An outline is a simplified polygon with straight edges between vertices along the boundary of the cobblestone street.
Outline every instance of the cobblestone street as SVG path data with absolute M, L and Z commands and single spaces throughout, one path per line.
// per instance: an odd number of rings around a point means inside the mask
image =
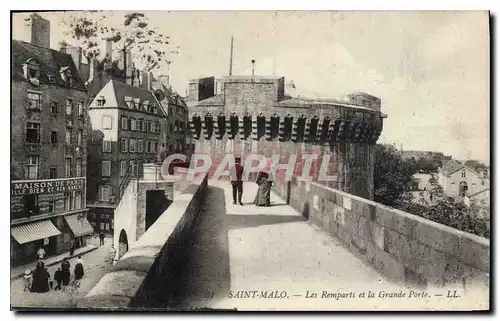
M 32 293 L 23 291 L 24 285 L 22 276 L 11 280 L 11 308 L 66 308 L 71 306 L 69 294 L 61 291 L 56 291 L 52 290 L 46 293 Z M 100 247 L 95 250 L 85 254 L 83 256 L 85 274 L 82 280 L 80 289 L 77 300 L 86 295 L 99 280 L 107 271 L 110 267 L 105 261 L 111 248 L 112 242 L 112 238 L 108 237 L 105 240 L 105 245 Z M 54 273 L 61 264 L 56 264 L 47 268 L 53 280 Z M 93 237 L 88 239 L 87 243 L 99 246 L 99 239 Z M 74 266 L 77 258 L 73 258 L 68 261 L 71 263 L 71 272 L 73 277 Z

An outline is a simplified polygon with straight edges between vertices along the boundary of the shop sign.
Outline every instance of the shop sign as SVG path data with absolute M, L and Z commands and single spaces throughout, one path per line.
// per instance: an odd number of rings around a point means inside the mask
M 86 186 L 85 178 L 83 176 L 82 178 L 66 179 L 39 180 L 33 181 L 15 181 L 11 182 L 11 195 L 19 195 L 40 194 L 44 194 L 61 193 L 80 190 L 84 190 Z

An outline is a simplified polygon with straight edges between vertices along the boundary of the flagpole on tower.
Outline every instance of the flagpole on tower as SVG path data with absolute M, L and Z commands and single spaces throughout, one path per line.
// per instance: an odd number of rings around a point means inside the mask
M 233 58 L 233 46 L 234 38 L 235 37 L 231 36 L 230 53 L 229 70 L 229 76 L 232 76 Z

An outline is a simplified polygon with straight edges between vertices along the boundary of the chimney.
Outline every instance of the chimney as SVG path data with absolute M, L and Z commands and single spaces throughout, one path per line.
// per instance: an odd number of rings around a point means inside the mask
M 133 86 L 134 65 L 133 67 L 132 56 L 130 49 L 125 52 L 125 62 L 124 60 L 126 79 L 126 83 Z
M 82 63 L 82 48 L 80 47 L 68 47 L 66 48 L 65 49 L 66 53 L 71 55 L 74 63 L 77 69 L 78 70 L 79 70 Z
M 98 62 L 96 58 L 91 58 L 90 62 L 89 73 L 89 79 L 90 81 L 94 79 L 97 75 L 97 72 Z
M 46 48 L 50 48 L 50 21 L 44 19 L 35 13 L 30 16 L 30 17 L 25 19 L 25 28 L 26 33 L 25 37 L 25 41 L 30 42 L 31 44 Z
M 150 82 L 148 78 L 148 72 L 144 71 L 141 71 L 141 80 L 140 87 L 146 89 L 150 91 L 151 90 L 149 86 L 150 84 Z
M 158 77 L 158 81 L 166 87 L 168 88 L 170 84 L 169 83 L 169 76 L 167 75 L 159 75 Z
M 112 51 L 112 41 L 110 40 L 106 40 L 105 49 L 105 55 L 106 60 L 105 69 L 107 69 L 111 68 L 112 64 L 112 58 L 113 60 Z
M 148 72 L 147 75 L 147 87 L 149 91 L 152 91 L 153 89 L 153 85 L 154 77 L 152 73 L 153 72 Z

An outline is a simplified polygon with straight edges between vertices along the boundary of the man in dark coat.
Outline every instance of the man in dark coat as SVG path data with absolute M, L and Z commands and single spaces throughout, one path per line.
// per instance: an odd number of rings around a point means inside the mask
M 101 231 L 99 234 L 100 244 L 101 246 L 104 245 L 104 241 L 105 237 L 103 232 Z
M 232 187 L 233 197 L 233 204 L 236 204 L 237 200 L 240 205 L 243 205 L 242 201 L 243 187 L 242 175 L 243 173 L 243 166 L 241 166 L 241 158 L 235 158 L 235 166 L 231 169 L 230 174 Z
M 62 275 L 62 280 L 63 288 L 62 286 L 63 291 L 66 291 L 70 281 L 70 265 L 69 261 L 65 258 L 62 263 L 61 265 Z
M 57 284 L 54 290 L 61 290 L 62 282 L 62 269 L 60 266 L 55 273 L 54 275 L 54 279 L 57 283 Z

